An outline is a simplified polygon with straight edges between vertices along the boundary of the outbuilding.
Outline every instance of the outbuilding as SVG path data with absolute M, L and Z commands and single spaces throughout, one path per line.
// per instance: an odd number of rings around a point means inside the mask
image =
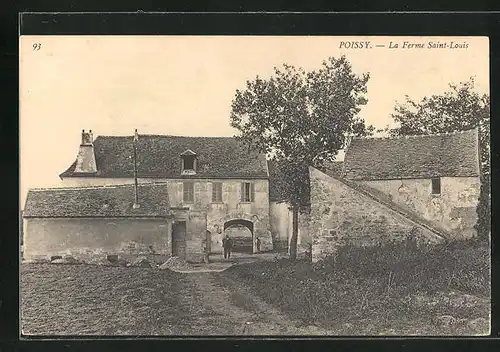
M 28 193 L 23 215 L 23 233 L 24 251 L 23 256 L 25 260 L 48 259 L 53 256 L 62 255 L 70 255 L 77 259 L 85 261 L 97 257 L 105 258 L 109 255 L 133 256 L 144 255 L 176 256 L 190 261 L 199 262 L 203 259 L 202 241 L 205 237 L 206 223 L 206 214 L 182 208 L 170 208 L 167 184 L 142 184 L 136 188 L 132 185 L 77 188 L 32 189 Z

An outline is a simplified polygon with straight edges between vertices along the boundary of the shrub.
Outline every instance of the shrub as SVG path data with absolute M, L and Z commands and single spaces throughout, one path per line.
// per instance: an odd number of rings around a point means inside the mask
M 460 289 L 466 288 L 466 282 L 470 282 L 470 277 L 474 277 L 475 284 L 469 287 L 466 291 L 475 294 L 489 294 L 490 278 L 489 264 L 490 260 L 490 251 L 486 243 L 475 239 L 470 239 L 445 243 L 436 245 L 418 247 L 409 245 L 403 242 L 389 243 L 373 247 L 362 247 L 346 246 L 340 249 L 335 258 L 327 258 L 323 266 L 329 270 L 344 272 L 350 276 L 359 277 L 371 277 L 378 278 L 387 277 L 391 272 L 399 284 L 401 290 L 406 287 L 406 291 L 419 290 L 430 292 L 451 288 Z
M 374 316 L 387 313 L 392 309 L 405 311 L 408 307 L 401 303 L 401 299 L 418 293 L 433 293 L 452 290 L 456 290 L 471 294 L 488 296 L 490 292 L 490 249 L 482 241 L 468 240 L 426 247 L 411 246 L 406 243 L 388 243 L 380 246 L 363 248 L 352 246 L 340 248 L 335 258 L 330 257 L 313 264 L 307 261 L 292 261 L 288 259 L 278 259 L 273 262 L 260 262 L 231 267 L 224 274 L 242 280 L 257 294 L 265 300 L 304 322 L 317 321 L 340 321 L 344 318 L 355 319 L 363 319 L 370 314 Z

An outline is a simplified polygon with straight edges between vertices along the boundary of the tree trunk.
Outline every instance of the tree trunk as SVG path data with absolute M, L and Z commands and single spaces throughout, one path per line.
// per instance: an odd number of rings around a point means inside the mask
M 298 220 L 299 210 L 298 206 L 293 206 L 292 209 L 292 236 L 290 242 L 290 259 L 292 260 L 296 260 L 297 256 L 297 252 L 298 232 Z

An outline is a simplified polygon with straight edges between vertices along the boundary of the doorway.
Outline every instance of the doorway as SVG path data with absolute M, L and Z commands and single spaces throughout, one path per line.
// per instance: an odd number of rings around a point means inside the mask
M 178 257 L 185 260 L 186 254 L 186 222 L 182 221 L 180 222 L 176 221 L 172 226 L 172 256 Z
M 233 243 L 232 252 L 250 253 L 250 254 L 254 252 L 254 234 L 253 223 L 247 220 L 239 219 L 235 219 L 229 221 L 224 224 L 224 238 L 227 234 L 232 240 Z

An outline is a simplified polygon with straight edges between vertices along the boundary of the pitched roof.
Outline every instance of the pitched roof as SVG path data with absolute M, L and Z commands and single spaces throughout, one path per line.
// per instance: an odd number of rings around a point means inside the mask
M 139 184 L 138 191 L 139 208 L 134 209 L 133 205 L 135 198 L 134 185 L 127 185 L 81 188 L 64 188 L 36 189 L 28 191 L 23 217 L 164 217 L 169 215 L 169 200 L 166 184 L 157 183 L 155 184 Z
M 139 135 L 137 147 L 137 169 L 139 177 L 188 178 L 268 178 L 266 156 L 262 154 L 251 152 L 233 137 L 194 137 L 155 135 Z M 94 142 L 94 147 L 98 173 L 92 177 L 133 177 L 133 136 L 98 136 Z M 189 149 L 197 155 L 197 171 L 195 175 L 181 175 L 181 154 Z M 82 176 L 88 175 L 75 172 L 75 162 L 66 170 L 59 177 Z
M 457 177 L 462 176 L 479 176 L 478 132 L 476 128 L 468 131 L 444 134 L 411 136 L 392 138 L 356 138 L 352 140 L 346 152 L 344 161 L 346 178 L 357 180 L 372 180 L 410 178 L 427 178 L 443 176 Z

